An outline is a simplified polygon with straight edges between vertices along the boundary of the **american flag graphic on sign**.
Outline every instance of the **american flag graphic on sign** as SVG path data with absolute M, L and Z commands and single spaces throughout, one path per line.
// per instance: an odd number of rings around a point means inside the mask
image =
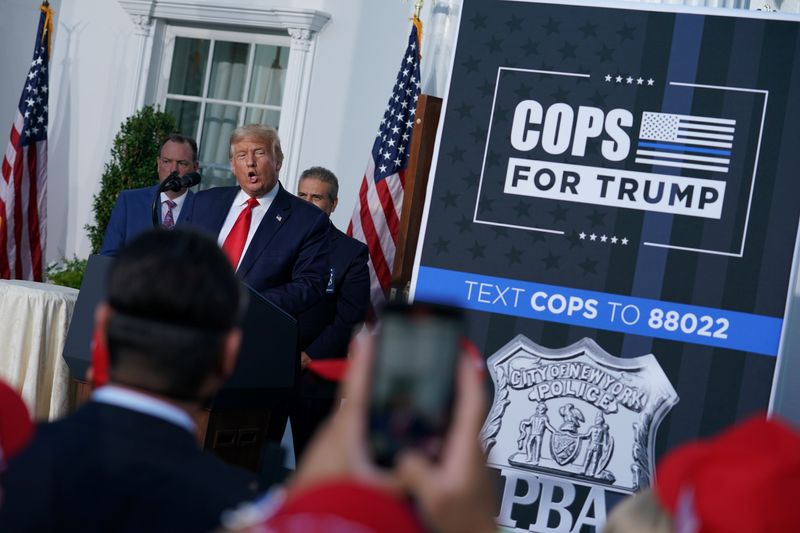
M 736 121 L 729 119 L 663 113 L 643 112 L 636 154 L 636 163 L 688 169 L 728 173 L 734 138 Z
M 42 265 L 46 231 L 46 202 L 48 95 L 50 40 L 52 33 L 52 11 L 46 1 L 40 8 L 41 12 L 34 49 L 33 57 L 26 79 L 2 163 L 2 174 L 0 178 L 0 278 L 41 281 L 43 273 Z
M 420 92 L 420 46 L 421 22 L 415 18 L 397 78 L 377 134 L 359 192 L 359 197 L 348 228 L 347 234 L 367 244 L 369 251 L 370 295 L 372 310 L 380 309 L 385 301 L 390 285 L 404 192 L 405 173 L 408 165 L 410 145 L 417 100 Z

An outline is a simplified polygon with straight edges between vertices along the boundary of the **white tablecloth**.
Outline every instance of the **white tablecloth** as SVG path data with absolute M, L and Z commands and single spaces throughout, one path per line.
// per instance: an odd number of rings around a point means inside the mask
M 36 282 L 0 280 L 0 378 L 19 391 L 34 417 L 39 420 L 53 420 L 67 413 L 69 371 L 62 357 L 62 351 L 79 290 Z

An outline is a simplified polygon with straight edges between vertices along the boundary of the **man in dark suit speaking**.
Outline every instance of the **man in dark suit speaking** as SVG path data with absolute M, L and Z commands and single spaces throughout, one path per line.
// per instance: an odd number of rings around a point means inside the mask
M 106 302 L 97 307 L 96 321 L 99 337 L 107 341 L 110 366 L 109 385 L 95 389 L 90 401 L 73 414 L 60 421 L 40 426 L 28 447 L 11 460 L 2 482 L 2 506 L 0 510 L 0 532 L 64 531 L 99 532 L 211 531 L 218 525 L 221 512 L 251 497 L 251 475 L 202 452 L 198 445 L 193 417 L 233 370 L 241 337 L 238 325 L 244 306 L 240 285 L 216 244 L 202 235 L 177 230 L 146 232 L 121 251 L 109 270 Z
M 196 194 L 190 219 L 192 223 L 215 238 L 228 257 L 242 281 L 287 312 L 295 316 L 309 308 L 322 297 L 328 273 L 328 242 L 329 222 L 324 213 L 284 190 L 277 180 L 283 157 L 277 132 L 273 128 L 252 123 L 233 130 L 230 141 L 230 165 L 239 186 L 213 188 Z
M 152 228 L 151 208 L 153 200 L 161 183 L 174 172 L 181 176 L 198 170 L 197 145 L 194 139 L 173 133 L 162 141 L 157 162 L 158 184 L 152 186 L 122 191 L 117 199 L 106 228 L 100 254 L 108 256 L 116 256 L 120 249 L 142 232 Z M 169 229 L 186 219 L 185 214 L 191 211 L 193 193 L 184 188 L 179 191 L 168 191 L 160 193 L 160 202 L 161 208 L 158 212 L 162 227 Z
M 329 271 L 326 291 L 321 301 L 298 317 L 299 337 L 301 352 L 301 367 L 305 368 L 312 360 L 346 358 L 353 329 L 365 319 L 369 303 L 369 293 L 368 250 L 365 244 L 346 235 L 330 223 L 329 254 Z M 289 409 L 296 457 L 300 456 L 317 427 L 330 413 L 333 407 L 336 393 L 334 385 L 303 371 L 300 382 L 300 395 Z M 312 167 L 301 173 L 298 185 L 298 197 L 317 206 L 329 217 L 338 204 L 338 180 L 332 171 L 322 167 Z

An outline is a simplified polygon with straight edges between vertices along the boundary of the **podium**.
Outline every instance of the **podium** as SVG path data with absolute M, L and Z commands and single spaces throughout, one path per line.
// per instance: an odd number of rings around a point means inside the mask
M 281 433 L 269 424 L 282 424 L 284 420 L 273 420 L 272 414 L 278 406 L 288 401 L 299 369 L 299 358 L 297 352 L 297 323 L 294 318 L 243 283 L 249 297 L 248 307 L 242 324 L 243 336 L 239 355 L 234 373 L 197 419 L 198 437 L 204 448 L 212 451 L 226 461 L 258 472 L 262 449 L 269 433 Z M 63 354 L 73 380 L 71 384 L 71 396 L 80 404 L 90 395 L 90 385 L 83 379 L 91 363 L 91 341 L 94 328 L 94 314 L 97 304 L 104 299 L 107 274 L 112 258 L 93 254 L 89 259 L 68 332 Z

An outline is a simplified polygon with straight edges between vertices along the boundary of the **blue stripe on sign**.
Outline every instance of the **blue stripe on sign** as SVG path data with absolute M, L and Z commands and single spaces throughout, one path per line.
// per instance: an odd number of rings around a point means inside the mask
M 536 319 L 579 326 L 743 351 L 772 356 L 777 355 L 783 320 L 779 318 L 662 301 L 651 299 L 625 296 L 474 274 L 420 266 L 414 295 L 417 300 L 449 304 L 473 310 Z
M 657 143 L 639 141 L 638 143 L 639 147 L 656 148 L 673 151 L 695 152 L 722 155 L 731 155 L 731 151 L 719 149 L 701 148 L 691 146 L 671 144 Z

